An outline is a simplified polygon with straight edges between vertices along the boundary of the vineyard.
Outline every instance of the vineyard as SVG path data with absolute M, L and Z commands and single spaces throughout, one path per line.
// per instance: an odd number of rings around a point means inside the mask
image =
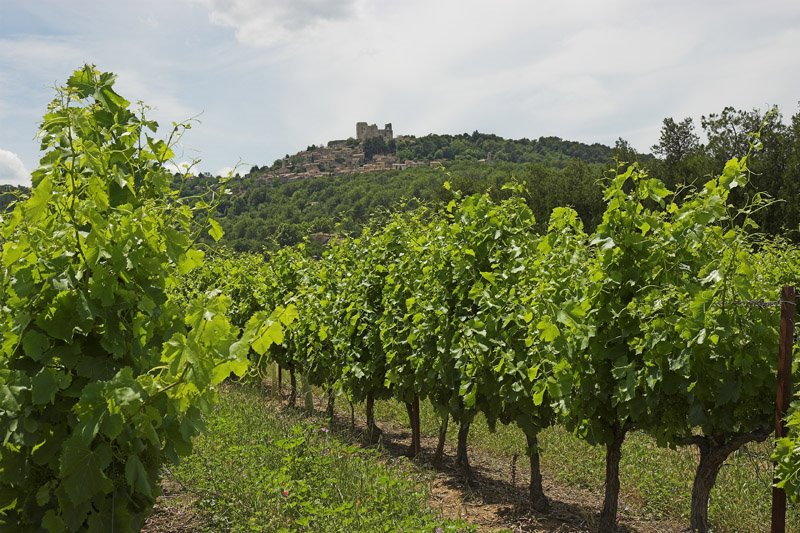
M 543 489 L 538 436 L 559 425 L 588 444 L 605 449 L 605 492 L 598 530 L 613 531 L 617 520 L 622 446 L 631 432 L 647 434 L 663 447 L 695 446 L 700 454 L 691 494 L 690 529 L 709 532 L 708 501 L 721 467 L 742 445 L 768 440 L 774 427 L 779 317 L 775 303 L 783 286 L 800 284 L 800 248 L 762 235 L 752 217 L 770 202 L 758 193 L 737 206 L 728 197 L 748 184 L 748 153 L 727 162 L 723 174 L 693 188 L 671 190 L 635 165 L 621 164 L 604 188 L 606 208 L 599 226 L 589 233 L 570 207 L 555 208 L 543 232 L 524 200 L 522 186 L 506 185 L 496 201 L 489 194 L 463 195 L 446 184 L 450 202 L 398 213 L 354 236 L 335 236 L 321 257 L 310 257 L 302 245 L 283 248 L 267 257 L 198 246 L 199 235 L 224 236 L 211 214 L 224 189 L 212 189 L 201 196 L 181 196 L 164 166 L 186 125 L 176 123 L 166 141 L 153 138 L 158 126 L 113 90 L 114 77 L 87 67 L 74 73 L 50 106 L 41 126 L 42 159 L 29 197 L 19 200 L 2 220 L 0 284 L 0 430 L 0 520 L 21 529 L 123 531 L 139 528 L 159 492 L 159 467 L 189 454 L 224 379 L 260 380 L 277 366 L 290 375 L 292 405 L 298 400 L 298 377 L 327 393 L 330 418 L 340 397 L 365 407 L 368 438 L 377 443 L 383 433 L 374 417 L 375 401 L 393 399 L 405 405 L 411 432 L 409 455 L 421 454 L 420 404 L 429 403 L 442 424 L 434 462 L 441 461 L 449 423 L 458 427 L 457 462 L 470 483 L 470 426 L 479 414 L 489 426 L 516 425 L 528 444 L 531 512 L 547 513 L 550 503 Z M 789 415 L 790 435 L 775 446 L 779 483 L 793 500 L 800 496 L 800 411 Z

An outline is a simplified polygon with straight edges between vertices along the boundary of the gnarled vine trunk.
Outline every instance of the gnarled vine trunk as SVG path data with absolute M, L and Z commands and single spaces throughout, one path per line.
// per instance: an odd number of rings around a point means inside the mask
M 684 442 L 696 445 L 700 454 L 700 458 L 692 488 L 691 511 L 690 525 L 693 532 L 704 533 L 709 532 L 708 515 L 708 507 L 710 495 L 721 467 L 730 455 L 746 443 L 754 441 L 763 441 L 769 434 L 768 429 L 734 436 L 727 439 L 723 437 L 699 436 L 692 437 Z
M 599 521 L 598 530 L 601 533 L 610 533 L 615 531 L 617 515 L 620 484 L 619 477 L 619 466 L 621 458 L 622 446 L 628 429 L 616 423 L 612 429 L 613 437 L 612 441 L 606 445 L 606 460 L 605 487 L 604 502 Z
M 433 464 L 437 466 L 441 466 L 444 450 L 449 419 L 449 413 L 444 416 L 441 422 L 438 441 L 436 450 L 434 456 L 433 460 Z
M 411 442 L 408 453 L 410 457 L 417 457 L 421 452 L 421 437 L 420 424 L 419 401 L 419 397 L 415 394 L 411 402 L 406 402 L 406 407 L 408 414 L 412 433 L 411 438 Z
M 468 436 L 471 422 L 466 420 L 462 420 L 459 426 L 457 447 L 456 462 L 462 469 L 465 480 L 469 483 L 472 482 L 473 477 L 471 467 L 469 463 L 468 452 Z
M 549 511 L 549 502 L 543 491 L 541 470 L 540 465 L 540 458 L 538 448 L 538 438 L 536 434 L 530 435 L 526 433 L 526 437 L 528 446 L 528 453 L 530 461 L 530 478 L 529 491 L 530 501 L 534 509 L 539 512 L 545 513 Z
M 700 458 L 692 488 L 691 511 L 691 529 L 695 532 L 704 533 L 708 532 L 708 504 L 710 497 L 710 493 L 715 484 L 718 474 L 728 455 L 722 448 L 709 445 L 709 441 L 707 440 L 702 443 L 698 443 Z

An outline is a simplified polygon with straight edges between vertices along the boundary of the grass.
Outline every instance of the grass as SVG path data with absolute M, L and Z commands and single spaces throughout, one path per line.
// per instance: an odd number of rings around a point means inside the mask
M 260 389 L 233 384 L 222 391 L 220 404 L 208 423 L 208 432 L 196 440 L 194 453 L 173 471 L 175 478 L 197 497 L 195 506 L 204 517 L 207 531 L 435 531 L 438 526 L 444 531 L 470 530 L 469 525 L 445 521 L 427 505 L 431 472 L 418 468 L 404 458 L 394 458 L 347 443 L 355 441 L 348 436 L 336 436 L 324 430 L 326 422 L 320 417 L 305 417 L 287 408 L 278 414 Z M 622 512 L 639 518 L 688 522 L 691 486 L 698 458 L 694 448 L 664 449 L 643 433 L 631 433 L 624 445 L 621 466 Z M 771 500 L 770 442 L 749 445 L 730 458 L 720 473 L 710 504 L 710 519 L 715 532 L 760 531 L 768 529 Z M 604 478 L 604 449 L 586 444 L 560 427 L 551 428 L 539 435 L 544 475 L 563 488 L 574 487 L 602 493 Z M 470 451 L 492 457 L 497 462 L 511 464 L 514 456 L 518 455 L 517 469 L 526 469 L 524 434 L 514 426 L 498 426 L 493 433 L 479 415 L 470 430 Z M 408 419 L 404 405 L 394 401 L 376 402 L 376 418 L 381 422 L 406 427 Z M 439 419 L 425 401 L 421 406 L 422 433 L 432 437 L 438 434 Z M 800 532 L 800 509 L 790 506 L 786 530 Z M 447 437 L 452 447 L 456 442 L 457 426 L 451 423 Z
M 208 431 L 196 440 L 193 454 L 172 471 L 174 478 L 196 497 L 196 509 L 205 519 L 207 531 L 375 531 L 453 531 L 472 530 L 468 525 L 443 520 L 427 506 L 428 493 L 427 474 L 414 467 L 406 460 L 392 460 L 373 452 L 348 444 L 330 433 L 319 418 L 304 418 L 287 410 L 277 414 L 259 389 L 242 385 L 230 385 L 221 390 L 221 400 L 213 416 L 207 421 Z
M 679 519 L 688 523 L 692 483 L 699 456 L 693 447 L 675 449 L 659 448 L 653 439 L 642 433 L 631 433 L 624 443 L 620 474 L 622 498 L 621 511 L 644 518 L 664 520 Z M 772 443 L 768 441 L 749 445 L 733 455 L 722 468 L 710 500 L 709 517 L 714 531 L 768 531 L 770 521 L 772 468 L 769 459 Z M 552 427 L 539 436 L 543 474 L 563 486 L 574 486 L 600 493 L 603 489 L 605 465 L 605 449 L 600 447 L 592 447 L 559 427 Z M 519 456 L 518 468 L 526 468 L 524 458 L 526 446 L 524 435 L 516 426 L 498 426 L 495 432 L 491 431 L 482 417 L 478 416 L 471 428 L 469 439 L 470 450 L 482 450 L 510 464 L 515 453 Z M 407 424 L 406 408 L 394 400 L 376 403 L 376 417 L 380 420 L 389 420 L 397 424 Z M 438 434 L 439 420 L 428 403 L 423 401 L 420 414 L 422 433 L 432 436 Z M 791 505 L 787 516 L 787 530 L 800 532 L 800 509 Z M 450 423 L 447 439 L 454 445 L 457 432 L 456 424 Z

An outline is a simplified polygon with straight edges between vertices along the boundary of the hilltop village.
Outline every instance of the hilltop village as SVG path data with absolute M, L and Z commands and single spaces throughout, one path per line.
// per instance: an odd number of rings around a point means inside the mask
M 400 170 L 427 164 L 438 164 L 438 162 L 421 162 L 409 160 L 400 161 L 396 156 L 396 142 L 404 137 L 394 137 L 391 123 L 387 123 L 382 130 L 374 124 L 359 121 L 356 125 L 356 138 L 328 141 L 327 146 L 310 146 L 305 150 L 279 160 L 270 167 L 254 168 L 251 172 L 266 180 L 290 181 L 307 178 L 379 171 L 390 169 Z

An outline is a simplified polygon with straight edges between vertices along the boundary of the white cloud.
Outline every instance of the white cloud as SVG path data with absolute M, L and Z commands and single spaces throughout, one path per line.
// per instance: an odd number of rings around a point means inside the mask
M 38 68 L 46 66 L 51 67 L 67 64 L 71 66 L 81 60 L 82 52 L 79 47 L 65 39 L 50 37 L 27 36 L 20 38 L 0 38 L 0 62 L 10 65 L 16 68 L 34 71 Z
M 294 35 L 310 31 L 329 23 L 345 20 L 358 15 L 362 2 L 358 0 L 197 0 L 209 10 L 209 19 L 213 24 L 233 28 L 239 41 L 246 44 L 258 46 L 268 46 L 288 40 Z
M 0 184 L 6 184 L 30 186 L 30 173 L 25 167 L 21 159 L 14 153 L 8 150 L 0 149 Z
M 776 103 L 794 108 L 800 66 L 793 37 L 800 17 L 800 4 L 766 0 L 758 5 L 742 1 L 702 3 L 680 0 L 673 3 L 637 2 L 626 0 L 599 3 L 582 0 L 571 2 L 505 0 L 501 3 L 443 0 L 434 3 L 409 0 L 403 3 L 367 2 L 360 16 L 317 28 L 311 40 L 300 34 L 285 43 L 281 82 L 293 87 L 289 106 L 279 106 L 286 135 L 297 139 L 296 148 L 320 138 L 331 138 L 349 133 L 354 121 L 393 122 L 397 133 L 489 131 L 508 137 L 555 135 L 579 141 L 612 143 L 620 135 L 644 150 L 656 141 L 662 118 L 712 113 L 727 105 L 750 107 Z
M 312 144 L 353 135 L 355 122 L 392 123 L 397 134 L 456 133 L 477 130 L 514 138 L 553 135 L 577 141 L 613 143 L 620 135 L 642 150 L 656 142 L 663 117 L 679 118 L 717 112 L 726 105 L 748 108 L 779 104 L 786 116 L 795 112 L 800 84 L 800 2 L 785 0 L 719 0 L 697 1 L 585 0 L 503 0 L 496 2 L 473 0 L 199 0 L 101 4 L 78 0 L 68 5 L 56 0 L 44 0 L 9 8 L 11 13 L 29 11 L 47 28 L 24 28 L 0 37 L 0 145 L 14 151 L 30 168 L 36 161 L 35 125 L 52 94 L 47 87 L 87 60 L 118 74 L 118 92 L 133 101 L 140 99 L 157 108 L 151 115 L 162 124 L 161 136 L 168 134 L 168 124 L 202 112 L 200 126 L 188 133 L 176 148 L 176 161 L 202 158 L 202 169 L 221 169 L 238 161 L 260 166 Z M 91 9 L 91 21 L 78 14 Z M 158 12 L 157 19 L 141 14 Z
M 201 110 L 194 108 L 178 95 L 180 91 L 173 81 L 144 73 L 135 66 L 126 66 L 113 69 L 117 77 L 115 88 L 118 93 L 131 100 L 132 106 L 136 107 L 135 101 L 143 101 L 150 109 L 147 113 L 148 118 L 157 120 L 160 125 L 159 133 L 163 136 L 168 135 L 170 131 L 170 123 L 175 122 L 184 122 L 202 114 Z
M 194 175 L 198 172 L 197 167 L 197 162 L 193 161 L 183 161 L 176 163 L 173 161 L 169 161 L 164 164 L 164 167 L 166 169 L 174 174 L 176 173 L 180 174 L 187 173 L 188 170 L 188 176 Z

